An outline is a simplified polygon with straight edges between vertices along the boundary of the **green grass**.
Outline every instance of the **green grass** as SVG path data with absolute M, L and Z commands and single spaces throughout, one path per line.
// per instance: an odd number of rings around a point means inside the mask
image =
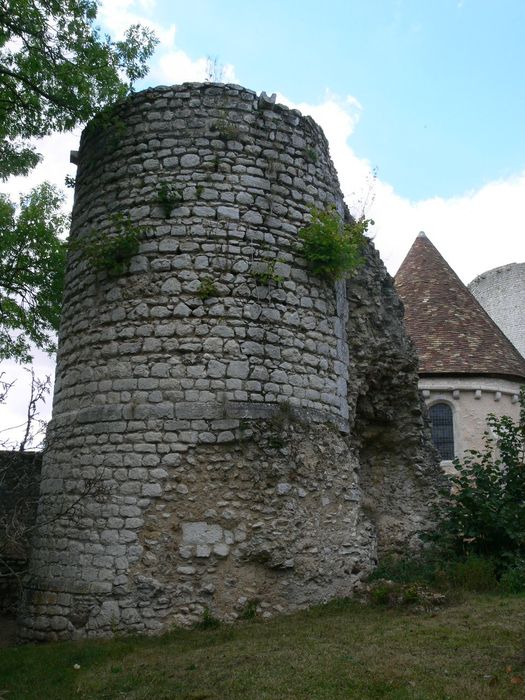
M 137 638 L 17 647 L 0 650 L 0 698 L 7 700 L 87 699 L 128 700 L 326 700 L 378 698 L 423 700 L 442 699 L 524 698 L 525 688 L 525 597 L 468 594 L 463 601 L 431 613 L 367 606 L 351 601 L 338 601 L 303 612 L 265 622 L 254 620 L 208 630 L 178 630 L 159 638 Z

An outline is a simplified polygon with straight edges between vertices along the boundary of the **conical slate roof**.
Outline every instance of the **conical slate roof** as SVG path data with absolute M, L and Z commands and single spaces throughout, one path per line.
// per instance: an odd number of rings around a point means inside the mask
M 419 355 L 419 371 L 421 375 L 452 374 L 465 374 L 483 376 L 503 377 L 521 380 L 525 378 L 525 360 L 465 286 L 424 233 L 420 232 L 395 276 L 395 286 L 405 307 L 405 325 Z

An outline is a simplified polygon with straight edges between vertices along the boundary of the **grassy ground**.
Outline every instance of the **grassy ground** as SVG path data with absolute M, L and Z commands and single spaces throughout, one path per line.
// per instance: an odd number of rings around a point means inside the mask
M 94 699 L 125 700 L 335 700 L 352 698 L 425 699 L 525 698 L 525 597 L 470 595 L 461 602 L 441 609 L 436 614 L 366 606 L 349 601 L 338 601 L 297 614 L 265 622 L 255 620 L 209 630 L 176 631 L 160 638 L 125 638 L 103 642 L 59 643 L 42 646 L 14 647 L 0 650 L 0 700 Z

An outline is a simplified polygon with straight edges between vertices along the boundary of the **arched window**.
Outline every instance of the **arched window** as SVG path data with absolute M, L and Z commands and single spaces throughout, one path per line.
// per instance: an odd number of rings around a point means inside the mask
M 432 440 L 435 446 L 439 452 L 442 460 L 454 460 L 454 452 L 453 417 L 451 407 L 445 403 L 434 403 L 429 410 L 431 424 Z

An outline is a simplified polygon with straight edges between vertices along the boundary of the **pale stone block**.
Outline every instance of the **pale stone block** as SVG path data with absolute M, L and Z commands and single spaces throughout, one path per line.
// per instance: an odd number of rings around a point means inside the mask
M 215 544 L 219 542 L 223 539 L 223 531 L 222 527 L 216 524 L 211 524 L 204 522 L 187 522 L 182 523 L 183 543 L 188 544 L 205 544 Z

